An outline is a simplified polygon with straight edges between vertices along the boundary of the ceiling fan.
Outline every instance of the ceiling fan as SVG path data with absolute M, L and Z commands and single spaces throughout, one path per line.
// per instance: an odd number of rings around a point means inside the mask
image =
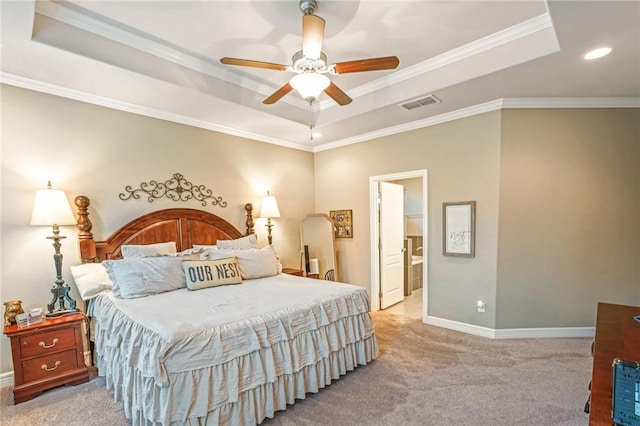
M 284 85 L 263 101 L 264 104 L 273 104 L 295 88 L 305 100 L 312 104 L 323 91 L 341 106 L 351 103 L 352 99 L 325 75 L 327 74 L 334 75 L 367 71 L 394 69 L 399 65 L 399 59 L 395 56 L 356 60 L 327 65 L 327 56 L 322 51 L 325 23 L 324 19 L 314 14 L 318 3 L 314 0 L 301 0 L 298 5 L 303 14 L 302 27 L 302 50 L 297 52 L 293 57 L 291 66 L 267 62 L 226 57 L 219 59 L 224 64 L 292 72 L 296 74 Z

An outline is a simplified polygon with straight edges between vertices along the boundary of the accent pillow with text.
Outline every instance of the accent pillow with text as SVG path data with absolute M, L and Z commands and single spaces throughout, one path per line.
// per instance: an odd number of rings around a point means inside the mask
M 197 290 L 205 288 L 231 284 L 242 284 L 242 278 L 236 257 L 226 257 L 221 259 L 209 260 L 185 260 L 182 262 L 187 288 L 191 290 Z

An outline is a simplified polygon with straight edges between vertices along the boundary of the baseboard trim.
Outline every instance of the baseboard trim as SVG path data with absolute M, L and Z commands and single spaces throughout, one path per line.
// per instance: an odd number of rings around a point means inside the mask
M 9 371 L 11 372 L 1 373 L 0 376 L 0 388 L 9 386 L 13 385 L 13 380 L 14 376 L 13 371 Z
M 536 338 L 595 338 L 595 327 L 559 327 L 557 328 L 534 328 L 512 329 L 501 329 L 495 330 L 496 339 Z
M 432 325 L 483 337 L 494 339 L 511 339 L 534 338 L 593 338 L 595 335 L 595 327 L 564 327 L 542 328 L 501 329 L 494 329 L 450 320 L 431 316 L 428 315 L 426 323 Z

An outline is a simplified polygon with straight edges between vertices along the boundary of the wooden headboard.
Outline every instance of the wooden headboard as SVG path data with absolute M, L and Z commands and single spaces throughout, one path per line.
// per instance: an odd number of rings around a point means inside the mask
M 149 244 L 162 242 L 175 241 L 177 250 L 181 251 L 190 248 L 195 244 L 202 245 L 214 245 L 219 240 L 234 239 L 254 233 L 253 227 L 252 204 L 245 204 L 247 231 L 243 234 L 227 221 L 213 214 L 201 210 L 186 208 L 171 208 L 148 213 L 131 221 L 119 229 L 104 241 L 94 241 L 92 231 L 92 224 L 88 217 L 89 198 L 85 196 L 79 196 L 75 198 L 78 216 L 77 225 L 81 259 L 83 263 L 97 262 L 121 257 L 120 245 L 129 244 Z

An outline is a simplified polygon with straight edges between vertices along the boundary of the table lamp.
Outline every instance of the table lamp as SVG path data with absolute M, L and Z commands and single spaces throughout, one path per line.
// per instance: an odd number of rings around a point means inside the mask
M 70 288 L 62 278 L 62 262 L 63 256 L 60 251 L 61 245 L 60 240 L 67 237 L 60 235 L 59 225 L 76 225 L 76 220 L 63 190 L 53 190 L 49 180 L 47 189 L 37 190 L 34 203 L 30 225 L 45 225 L 53 227 L 53 235 L 46 238 L 53 240 L 53 245 L 55 252 L 53 256 L 56 270 L 56 278 L 55 285 L 50 289 L 53 296 L 51 302 L 47 305 L 48 309 L 46 316 L 53 317 L 73 312 L 77 312 L 76 306 L 76 302 L 69 294 Z M 69 309 L 65 305 L 65 300 L 70 303 Z M 55 309 L 56 300 L 58 301 L 59 307 Z
M 265 225 L 268 229 L 268 241 L 270 246 L 272 243 L 272 239 L 271 228 L 274 226 L 271 221 L 271 218 L 279 218 L 280 214 L 279 210 L 275 196 L 269 195 L 269 192 L 267 190 L 267 195 L 263 197 L 261 205 L 260 214 L 259 218 L 267 218 L 267 224 Z

